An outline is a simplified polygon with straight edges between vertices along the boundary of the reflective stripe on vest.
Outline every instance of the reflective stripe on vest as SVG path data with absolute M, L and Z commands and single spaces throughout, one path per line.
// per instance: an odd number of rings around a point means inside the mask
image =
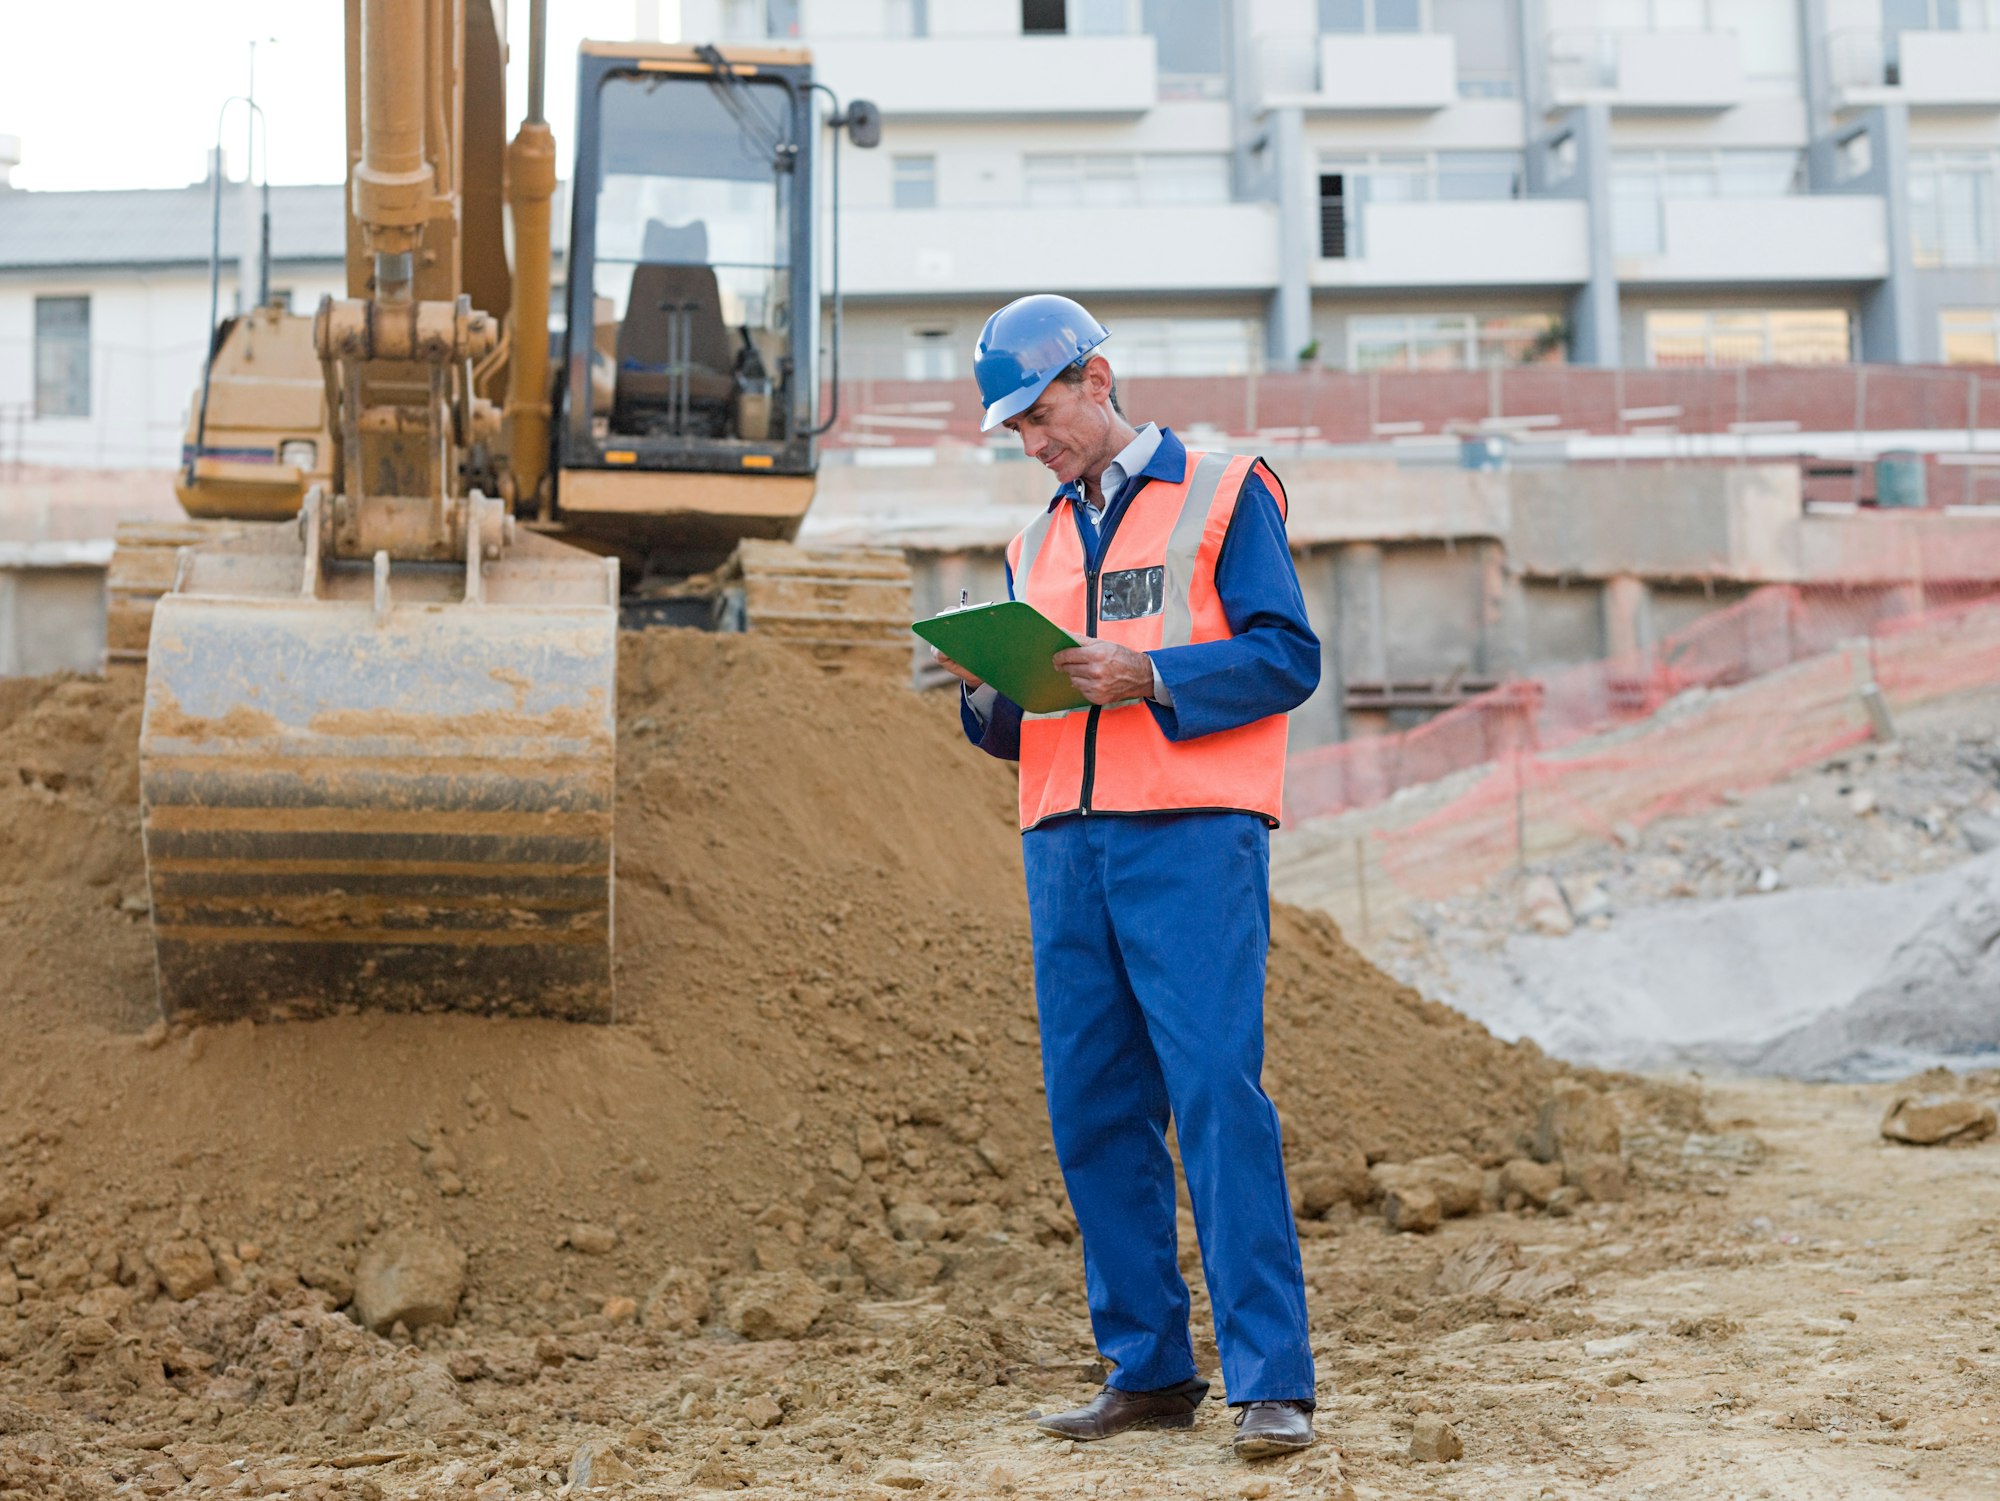
M 1079 638 L 1092 635 L 1145 652 L 1232 637 L 1216 586 L 1215 567 L 1245 479 L 1254 469 L 1284 514 L 1285 498 L 1276 478 L 1258 459 L 1189 452 L 1182 481 L 1149 480 L 1127 505 L 1105 545 L 1097 574 L 1090 576 L 1071 501 L 1063 500 L 1028 526 L 1007 549 L 1016 594 Z M 1225 810 L 1254 812 L 1276 825 L 1281 800 L 1287 721 L 1281 713 L 1236 729 L 1177 743 L 1166 740 L 1146 703 L 1134 701 L 1022 718 L 1020 816 L 1023 830 L 1061 814 Z

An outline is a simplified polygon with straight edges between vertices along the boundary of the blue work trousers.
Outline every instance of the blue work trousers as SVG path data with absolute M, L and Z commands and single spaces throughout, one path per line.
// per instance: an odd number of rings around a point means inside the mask
M 1262 1087 L 1263 1003 L 1269 933 L 1268 828 L 1248 813 L 1062 817 L 1026 833 L 1023 840 L 1045 1081 L 1055 1147 L 1083 1240 L 1089 1306 L 1098 1348 L 1114 1365 L 1109 1384 L 1131 1392 L 1173 1386 L 1197 1375 L 1189 1334 L 1190 1295 L 1178 1266 L 1175 1181 L 1165 1133 L 1173 1123 L 1193 1208 L 1229 1402 L 1313 1398 L 1315 1391 L 1300 1255 L 1285 1179 L 1277 1112 Z

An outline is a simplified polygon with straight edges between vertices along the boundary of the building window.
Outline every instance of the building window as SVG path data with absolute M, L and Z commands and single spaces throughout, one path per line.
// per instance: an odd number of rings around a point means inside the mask
M 1760 81 L 1795 81 L 1801 68 L 1797 0 L 1593 0 L 1566 9 L 1569 19 L 1548 34 L 1549 55 L 1558 87 L 1617 87 L 1617 36 L 1621 34 L 1665 32 L 1733 32 L 1745 78 Z
M 1654 366 L 1728 366 L 1762 364 L 1810 365 L 1844 363 L 1851 359 L 1851 327 L 1848 312 L 1839 309 L 1803 310 L 1652 311 L 1646 314 L 1647 362 Z
M 1518 93 L 1516 54 L 1517 19 L 1514 6 L 1506 0 L 1431 0 L 1430 30 L 1454 37 L 1457 74 L 1457 94 L 1462 98 L 1514 98 Z
M 897 155 L 892 160 L 892 202 L 896 209 L 927 209 L 936 207 L 935 156 L 926 155 Z
M 1175 376 L 1223 376 L 1248 374 L 1253 368 L 1260 335 L 1260 324 L 1250 319 L 1193 317 L 1189 318 L 1117 319 L 1115 343 L 1105 352 L 1119 377 Z
M 1142 19 L 1144 31 L 1155 39 L 1161 98 L 1170 99 L 1221 97 L 1226 93 L 1224 76 L 1227 47 L 1224 7 L 1211 0 L 1143 0 Z
M 721 41 L 789 40 L 801 35 L 801 0 L 722 0 Z
M 2000 264 L 2000 152 L 1911 152 L 1907 195 L 1912 219 L 1916 265 L 1923 267 L 1967 267 Z
M 1134 0 L 1067 0 L 1070 33 L 1078 35 L 1130 35 L 1136 31 Z
M 1346 258 L 1348 253 L 1347 240 L 1346 174 L 1337 173 L 1319 175 L 1319 206 L 1320 253 L 1323 258 Z
M 1940 323 L 1942 358 L 1946 364 L 2000 365 L 2000 309 L 1975 309 L 1948 309 L 1941 314 Z
M 88 296 L 38 296 L 35 300 L 35 411 L 36 417 L 86 417 L 90 415 L 90 304 Z
M 1126 35 L 1134 32 L 1135 0 L 1021 0 L 1022 32 L 1026 34 Z
M 1423 0 L 1319 0 L 1319 27 L 1322 32 L 1344 34 L 1376 33 L 1381 34 L 1414 33 L 1424 30 Z
M 1561 327 L 1553 316 L 1542 314 L 1460 314 L 1357 316 L 1348 319 L 1348 362 L 1350 370 L 1458 370 L 1522 364 L 1562 362 Z
M 1066 0 L 1022 0 L 1022 30 L 1024 34 L 1060 34 L 1067 31 Z
M 1500 201 L 1522 196 L 1525 161 L 1519 152 L 1441 152 L 1433 153 L 1383 153 L 1323 163 L 1319 176 L 1321 256 L 1329 258 L 1357 258 L 1364 254 L 1365 210 L 1369 204 L 1441 201 Z
M 1656 255 L 1664 251 L 1664 202 L 1687 199 L 1784 197 L 1802 190 L 1803 155 L 1795 151 L 1714 150 L 1690 152 L 1623 152 L 1613 154 L 1613 236 L 1616 255 Z
M 903 38 L 922 38 L 929 36 L 928 19 L 928 0 L 885 0 L 885 34 L 890 37 Z
M 1229 202 L 1229 160 L 1221 153 L 1139 154 L 1029 155 L 1023 159 L 1028 206 L 1109 208 L 1148 204 L 1216 204 Z
M 913 381 L 951 381 L 958 378 L 958 353 L 954 329 L 948 326 L 927 326 L 908 329 L 904 350 L 904 378 Z
M 1947 31 L 2000 29 L 2000 0 L 1881 0 L 1884 35 L 1892 37 L 1902 31 Z

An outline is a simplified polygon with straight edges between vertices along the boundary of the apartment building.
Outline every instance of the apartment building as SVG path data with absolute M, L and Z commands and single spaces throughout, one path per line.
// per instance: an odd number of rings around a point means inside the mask
M 209 261 L 218 208 L 213 181 L 175 189 L 30 193 L 9 187 L 6 176 L 20 149 L 12 137 L 0 137 L 0 474 L 19 464 L 96 468 L 168 467 L 180 455 L 191 395 L 198 387 L 211 340 Z M 275 187 L 271 191 L 270 285 L 273 294 L 304 310 L 345 287 L 343 190 L 334 185 Z M 224 182 L 221 193 L 219 311 L 225 317 L 242 306 L 243 253 L 262 201 L 239 182 Z
M 1085 297 L 1116 328 L 1119 364 L 1132 374 L 1221 374 L 1318 362 L 1339 369 L 1451 369 L 1538 360 L 1604 365 L 2000 362 L 2000 0 L 683 0 L 682 34 L 693 41 L 799 40 L 813 47 L 825 82 L 884 109 L 882 149 L 844 156 L 843 265 L 849 371 L 882 379 L 963 377 L 978 328 L 995 303 L 1028 288 L 1059 287 Z

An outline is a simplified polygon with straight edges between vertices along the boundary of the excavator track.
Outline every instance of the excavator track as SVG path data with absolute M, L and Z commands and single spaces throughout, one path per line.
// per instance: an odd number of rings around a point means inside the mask
M 713 580 L 720 589 L 706 613 L 721 630 L 756 631 L 795 646 L 828 671 L 859 670 L 903 678 L 910 674 L 911 571 L 903 553 L 896 549 L 805 546 L 747 539 Z M 120 523 L 108 573 L 105 672 L 145 668 L 153 615 L 160 598 L 172 590 L 182 548 L 229 541 L 243 535 L 245 522 L 185 520 Z M 655 613 L 643 608 L 632 613 L 644 620 Z
M 145 667 L 154 612 L 161 597 L 173 590 L 181 548 L 228 541 L 242 534 L 243 523 L 186 519 L 173 521 L 121 521 L 115 529 L 115 546 L 106 577 L 106 642 L 103 661 L 105 673 Z
M 721 628 L 754 632 L 798 648 L 829 671 L 856 670 L 908 679 L 911 671 L 911 573 L 905 554 L 893 548 L 813 547 L 774 541 L 744 540 L 719 573 L 718 623 Z

